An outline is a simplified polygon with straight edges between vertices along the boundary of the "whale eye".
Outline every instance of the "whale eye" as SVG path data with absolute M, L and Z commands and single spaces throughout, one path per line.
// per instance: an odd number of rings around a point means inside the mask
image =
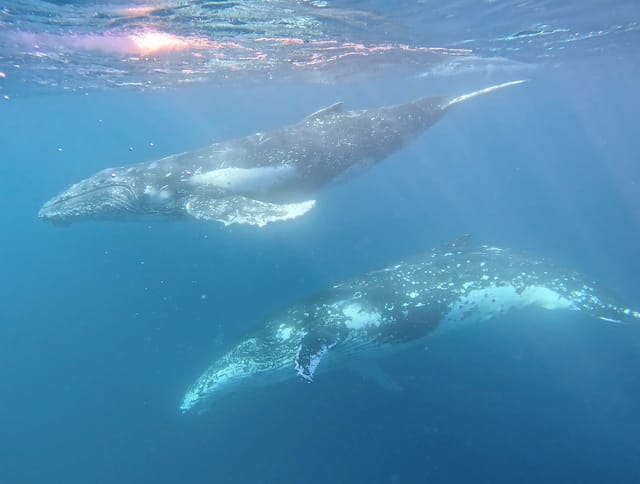
M 114 178 L 118 175 L 114 172 L 113 172 L 110 174 L 111 178 Z

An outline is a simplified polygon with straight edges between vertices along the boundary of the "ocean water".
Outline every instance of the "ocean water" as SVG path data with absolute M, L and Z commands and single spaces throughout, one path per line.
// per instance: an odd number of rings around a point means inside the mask
M 640 307 L 640 179 L 638 126 L 640 69 L 639 7 L 632 2 L 522 2 L 516 14 L 514 2 L 473 8 L 470 3 L 402 2 L 392 10 L 384 2 L 236 2 L 224 9 L 219 2 L 176 2 L 166 15 L 150 16 L 158 29 L 174 25 L 173 34 L 248 45 L 262 37 L 320 39 L 354 43 L 472 50 L 461 67 L 438 59 L 407 57 L 403 46 L 383 60 L 372 54 L 359 65 L 329 63 L 321 76 L 291 67 L 318 52 L 268 49 L 273 71 L 245 59 L 251 70 L 209 63 L 196 82 L 182 83 L 177 72 L 202 67 L 192 51 L 154 55 L 129 70 L 133 52 L 77 47 L 84 30 L 101 29 L 100 39 L 123 36 L 149 20 L 83 15 L 82 8 L 100 9 L 94 2 L 8 2 L 0 19 L 0 133 L 2 144 L 0 165 L 0 483 L 278 483 L 639 482 L 640 328 L 596 321 L 580 315 L 530 309 L 428 340 L 426 346 L 382 360 L 381 364 L 405 389 L 391 393 L 347 370 L 325 375 L 309 385 L 298 380 L 224 400 L 202 415 L 180 415 L 179 404 L 186 389 L 217 356 L 278 311 L 330 285 L 468 234 L 477 242 L 525 250 L 590 275 L 634 308 Z M 431 94 L 455 95 L 520 77 L 530 82 L 462 104 L 410 145 L 367 172 L 320 191 L 317 206 L 303 218 L 259 228 L 200 222 L 87 222 L 59 228 L 36 219 L 41 204 L 71 183 L 105 167 L 144 161 L 295 121 L 340 99 L 348 109 L 396 103 Z M 47 12 L 76 20 L 43 22 Z M 55 56 L 55 43 L 44 34 L 68 41 Z M 288 11 L 291 22 L 275 22 L 279 9 Z M 209 45 L 194 52 L 207 58 L 216 49 Z M 152 73 L 161 63 L 166 69 L 159 78 Z M 203 17 L 221 15 L 205 27 Z

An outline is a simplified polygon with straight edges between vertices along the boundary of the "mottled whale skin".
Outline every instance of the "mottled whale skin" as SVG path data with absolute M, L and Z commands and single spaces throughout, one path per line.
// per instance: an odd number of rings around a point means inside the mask
M 359 369 L 370 368 L 376 357 L 422 343 L 427 336 L 476 322 L 485 321 L 514 309 L 537 307 L 553 310 L 577 311 L 608 322 L 640 322 L 640 313 L 624 307 L 603 293 L 596 284 L 577 273 L 561 270 L 545 260 L 532 258 L 511 250 L 487 246 L 474 246 L 464 238 L 453 243 L 426 253 L 407 263 L 401 263 L 363 275 L 350 282 L 336 285 L 326 292 L 288 309 L 215 361 L 187 391 L 180 407 L 182 412 L 203 411 L 212 403 L 227 395 L 296 378 L 312 382 L 318 371 L 352 366 Z M 386 386 L 384 374 L 373 377 Z
M 159 160 L 106 169 L 76 184 L 44 204 L 39 213 L 39 218 L 62 224 L 84 219 L 93 220 L 114 220 L 155 217 L 176 218 L 185 217 L 222 222 L 226 225 L 240 223 L 263 226 L 271 222 L 291 219 L 307 213 L 316 203 L 310 196 L 317 190 L 352 168 L 370 166 L 382 160 L 408 143 L 435 123 L 453 106 L 470 98 L 524 82 L 512 81 L 453 98 L 429 97 L 404 104 L 363 110 L 343 112 L 340 102 L 309 115 L 300 122 L 277 129 L 211 145 L 197 150 L 169 156 Z

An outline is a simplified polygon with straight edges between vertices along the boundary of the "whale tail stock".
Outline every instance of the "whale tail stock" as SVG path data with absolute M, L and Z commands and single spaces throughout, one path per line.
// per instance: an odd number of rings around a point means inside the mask
M 516 80 L 488 87 L 480 90 L 465 94 L 449 99 L 445 106 L 446 107 L 450 107 L 454 105 L 468 100 L 475 97 L 486 94 L 505 88 L 521 84 L 527 82 L 526 80 Z

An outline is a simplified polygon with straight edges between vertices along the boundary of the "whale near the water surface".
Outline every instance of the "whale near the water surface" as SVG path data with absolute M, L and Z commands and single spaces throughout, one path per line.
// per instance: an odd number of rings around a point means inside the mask
M 456 97 L 427 97 L 404 104 L 344 112 L 340 102 L 311 114 L 298 123 L 170 156 L 154 161 L 106 169 L 76 184 L 44 204 L 39 212 L 39 218 L 64 225 L 79 220 L 116 220 L 154 217 L 175 218 L 188 217 L 231 224 L 247 224 L 263 226 L 271 222 L 292 219 L 307 213 L 315 204 L 313 193 L 346 172 L 352 173 L 352 168 L 368 167 L 384 159 L 407 144 L 435 123 L 452 107 L 473 97 L 525 82 L 512 81 Z
M 476 322 L 484 321 L 513 310 L 529 310 L 534 307 L 579 312 L 607 322 L 640 322 L 640 313 L 618 303 L 594 282 L 575 272 L 562 270 L 546 260 L 527 256 L 512 250 L 488 246 L 476 246 L 464 238 L 417 257 L 413 260 L 365 274 L 291 307 L 269 321 L 216 360 L 187 391 L 180 406 L 181 412 L 202 411 L 225 396 L 294 379 L 311 382 L 323 371 L 349 367 L 365 371 L 365 375 L 389 389 L 398 389 L 398 385 L 376 365 L 376 358 L 424 343 L 428 336 Z

